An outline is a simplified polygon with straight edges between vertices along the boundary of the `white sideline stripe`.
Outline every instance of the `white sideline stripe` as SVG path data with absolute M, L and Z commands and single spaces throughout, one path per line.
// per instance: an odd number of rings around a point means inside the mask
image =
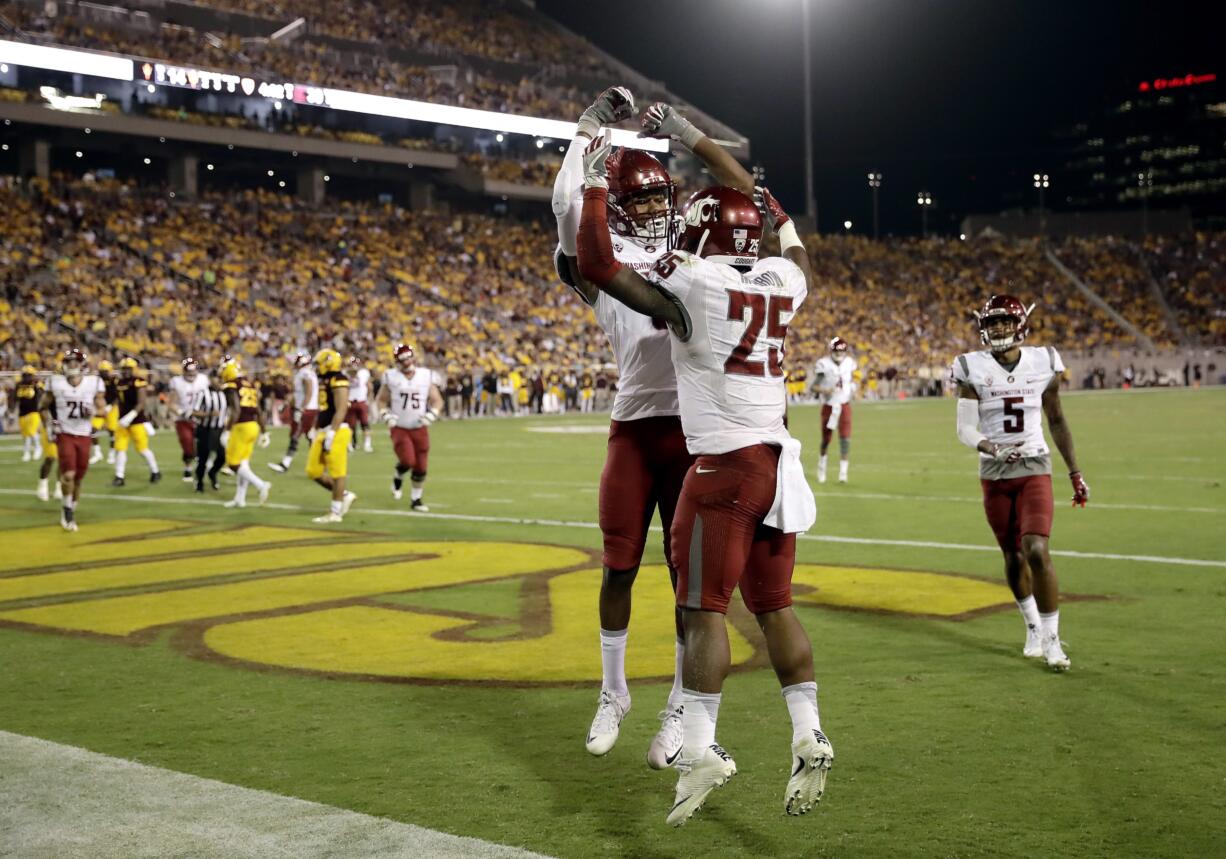
M 819 498 L 835 499 L 846 498 L 899 501 L 950 502 L 982 504 L 982 499 L 977 497 L 930 495 L 912 495 L 846 491 L 820 491 L 815 490 L 815 495 Z M 1161 505 L 1126 504 L 1096 502 L 1091 500 L 1091 509 L 1131 510 L 1188 513 L 1200 513 L 1226 515 L 1226 508 L 1202 507 L 1185 507 Z
M 421 512 L 361 506 L 356 509 L 358 513 L 374 515 L 410 518 L 429 518 L 497 524 L 576 528 L 599 530 L 598 522 L 450 513 Z M 852 544 L 944 549 L 998 553 L 999 547 L 982 545 L 805 534 L 798 539 L 810 541 Z M 1226 568 L 1226 560 L 1086 552 L 1071 550 L 1051 550 L 1050 555 L 1058 557 L 1113 560 L 1189 566 L 1200 566 Z M 112 501 L 145 502 L 164 504 L 180 504 L 221 507 L 223 502 L 219 500 L 128 495 L 118 496 L 82 492 L 82 498 Z M 262 507 L 280 510 L 318 512 L 320 508 L 278 503 L 267 503 Z M 0 494 L 32 497 L 31 491 L 0 488 Z M 651 526 L 650 531 L 662 533 L 660 526 Z M 260 509 L 253 504 L 248 510 Z M 56 509 L 48 504 L 49 511 Z
M 93 857 L 251 857 L 257 859 L 337 856 L 354 857 L 479 857 L 493 859 L 543 859 L 539 854 L 294 798 L 150 766 L 36 738 L 0 731 L 0 760 L 5 761 L 0 779 L 0 855 L 30 857 L 88 856 Z

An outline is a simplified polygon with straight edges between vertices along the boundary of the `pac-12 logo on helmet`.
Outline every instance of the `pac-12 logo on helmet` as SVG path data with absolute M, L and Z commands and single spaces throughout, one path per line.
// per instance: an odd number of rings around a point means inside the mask
M 995 352 L 1006 352 L 1024 341 L 1029 329 L 1028 319 L 1036 304 L 1025 306 L 1020 299 L 1008 294 L 991 295 L 980 311 L 975 312 L 978 325 L 981 342 Z M 995 328 L 999 330 L 1001 322 L 1007 323 L 1007 333 L 993 336 L 990 329 Z
M 684 211 L 683 229 L 679 243 L 679 248 L 709 260 L 742 268 L 751 268 L 756 262 L 762 230 L 762 217 L 752 199 L 737 190 L 722 186 L 712 186 L 697 192 L 691 196 Z

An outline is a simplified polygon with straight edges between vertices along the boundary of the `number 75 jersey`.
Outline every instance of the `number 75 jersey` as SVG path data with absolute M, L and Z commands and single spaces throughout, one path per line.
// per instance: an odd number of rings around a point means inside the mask
M 952 378 L 956 383 L 971 386 L 978 396 L 979 430 L 990 442 L 1001 444 L 1023 443 L 1020 451 L 1024 457 L 1047 456 L 1050 452 L 1042 430 L 1042 397 L 1049 384 L 1066 369 L 1057 351 L 1052 347 L 1021 346 L 1021 358 L 1012 370 L 1006 369 L 986 350 L 961 354 L 952 364 Z
M 688 449 L 693 454 L 719 454 L 764 442 L 780 443 L 790 438 L 784 423 L 786 395 L 783 355 L 788 326 L 807 295 L 807 285 L 801 269 L 789 260 L 777 257 L 763 259 L 747 272 L 683 252 L 672 252 L 658 260 L 649 277 L 684 308 L 689 322 L 687 332 L 673 331 L 671 355 L 677 378 L 678 401 Z

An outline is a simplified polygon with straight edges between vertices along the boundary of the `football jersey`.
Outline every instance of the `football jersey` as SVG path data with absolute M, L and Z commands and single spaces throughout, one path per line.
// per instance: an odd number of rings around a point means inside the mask
M 822 393 L 821 398 L 822 404 L 834 405 L 846 404 L 851 401 L 854 390 L 853 373 L 856 367 L 855 359 L 846 356 L 837 362 L 830 356 L 826 356 L 818 360 L 815 366 L 815 376 L 821 377 L 818 383 L 823 387 L 833 386 L 834 390 L 830 394 Z
M 124 378 L 121 374 L 115 382 L 118 395 L 118 404 L 121 417 L 137 408 L 140 400 L 139 392 L 148 386 L 147 378 L 139 374 L 129 378 Z M 137 424 L 146 422 L 148 418 L 144 412 L 139 412 L 132 422 Z
M 671 338 L 671 351 L 677 379 L 680 415 L 691 454 L 720 454 L 762 442 L 780 444 L 791 438 L 784 424 L 786 405 L 785 373 L 782 362 L 787 327 L 808 293 L 803 271 L 791 261 L 777 257 L 760 260 L 745 274 L 728 265 L 714 263 L 684 252 L 673 252 L 658 260 L 650 278 L 679 301 L 688 315 L 689 333 L 684 340 L 681 333 Z
M 434 372 L 418 366 L 410 377 L 398 368 L 389 369 L 383 374 L 382 382 L 389 390 L 389 410 L 394 418 L 394 426 L 413 429 L 424 425 L 423 417 L 428 408 L 430 388 L 438 384 L 439 378 Z
M 319 414 L 317 418 L 316 427 L 322 429 L 327 429 L 334 418 L 336 411 L 336 402 L 334 394 L 338 389 L 348 389 L 349 381 L 344 372 L 325 373 L 319 380 L 318 404 Z
M 368 390 L 371 373 L 367 368 L 361 367 L 355 373 L 350 386 L 350 402 L 366 402 L 368 395 Z
M 1054 378 L 1058 377 L 1065 369 L 1058 352 L 1052 347 L 1022 346 L 1018 364 L 1010 370 L 998 363 L 990 351 L 984 350 L 962 354 L 952 364 L 952 377 L 955 382 L 972 387 L 978 396 L 979 430 L 988 441 L 998 444 L 1014 444 L 1020 441 L 1023 460 L 1019 463 L 1002 463 L 980 452 L 980 475 L 989 479 L 1051 473 L 1050 451 L 1043 433 L 1042 396 Z
M 209 388 L 208 378 L 202 373 L 198 373 L 190 383 L 185 377 L 180 375 L 172 377 L 169 382 L 169 387 L 174 399 L 175 411 L 185 419 L 189 417 L 201 392 Z
M 28 383 L 19 381 L 16 387 L 16 397 L 19 417 L 38 411 L 39 403 L 44 387 L 42 381 L 34 380 Z
M 293 381 L 294 388 L 293 395 L 295 408 L 305 411 L 318 409 L 319 397 L 319 384 L 317 375 L 312 367 L 308 366 L 299 369 L 295 374 Z
M 255 383 L 245 377 L 239 377 L 235 382 L 239 410 L 235 423 L 254 422 L 259 420 L 260 389 Z
M 94 412 L 95 399 L 98 393 L 105 393 L 105 385 L 97 375 L 89 374 L 84 375 L 76 386 L 71 385 L 65 376 L 56 374 L 51 379 L 49 389 L 54 399 L 54 412 L 60 426 L 60 431 L 66 434 L 89 437 L 92 431 L 91 418 Z

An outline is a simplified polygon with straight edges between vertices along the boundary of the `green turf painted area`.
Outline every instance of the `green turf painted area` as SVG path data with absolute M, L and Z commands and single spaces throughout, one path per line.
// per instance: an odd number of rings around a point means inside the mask
M 718 735 L 741 771 L 683 831 L 664 826 L 675 776 L 648 770 L 643 760 L 668 684 L 632 681 L 634 704 L 614 752 L 597 760 L 582 749 L 598 687 L 589 683 L 533 687 L 375 682 L 260 669 L 199 658 L 172 625 L 129 642 L 0 625 L 0 728 L 190 773 L 561 856 L 1216 856 L 1226 841 L 1226 783 L 1220 761 L 1226 694 L 1226 390 L 1086 394 L 1066 397 L 1066 409 L 1093 497 L 1086 510 L 1072 510 L 1058 457 L 1053 549 L 1158 559 L 1055 557 L 1063 591 L 1106 599 L 1071 602 L 1061 615 L 1073 671 L 1058 676 L 1021 657 L 1022 625 L 1013 608 L 955 621 L 808 607 L 798 611 L 814 642 L 823 721 L 838 754 L 823 804 L 805 819 L 784 818 L 781 799 L 788 772 L 790 725 L 772 673 L 761 668 L 734 673 L 726 685 Z M 443 422 L 433 429 L 428 500 L 434 512 L 479 520 L 413 516 L 390 496 L 391 452 L 381 429 L 372 455 L 352 454 L 353 487 L 361 497 L 342 527 L 350 540 L 525 542 L 599 550 L 595 494 L 605 446 L 600 433 L 540 433 L 532 429 L 603 425 L 604 417 Z M 953 401 L 856 404 L 851 484 L 818 486 L 819 518 L 812 535 L 991 547 L 972 455 L 954 437 Z M 291 475 L 276 476 L 264 464 L 283 453 L 283 430 L 254 466 L 275 480 L 271 502 L 296 507 L 229 511 L 198 500 L 177 478 L 175 438 L 165 431 L 154 440 L 168 480 L 150 487 L 142 460 L 130 462 L 127 488 L 111 490 L 106 466 L 93 466 L 80 512 L 81 532 L 65 536 L 61 564 L 73 565 L 112 519 L 159 518 L 222 527 L 246 523 L 308 529 L 327 497 L 301 474 L 302 452 Z M 512 579 L 376 595 L 369 602 L 386 610 L 481 621 L 469 647 L 493 646 L 506 637 L 551 635 L 563 625 L 532 579 Z M 986 551 L 811 540 L 798 543 L 801 563 L 953 573 L 1000 581 L 999 555 Z M 34 476 L 11 436 L 0 437 L 0 490 L 30 490 L 0 496 L 7 529 L 56 523 L 56 510 L 33 498 Z M 557 658 L 598 660 L 595 571 L 588 600 L 564 605 L 590 620 L 590 642 Z M 810 472 L 816 460 L 817 411 L 803 406 L 791 414 Z M 24 545 L 1 531 L 0 577 L 20 563 Z M 646 564 L 662 561 L 659 533 L 649 540 Z M 309 546 L 291 554 L 309 562 Z

